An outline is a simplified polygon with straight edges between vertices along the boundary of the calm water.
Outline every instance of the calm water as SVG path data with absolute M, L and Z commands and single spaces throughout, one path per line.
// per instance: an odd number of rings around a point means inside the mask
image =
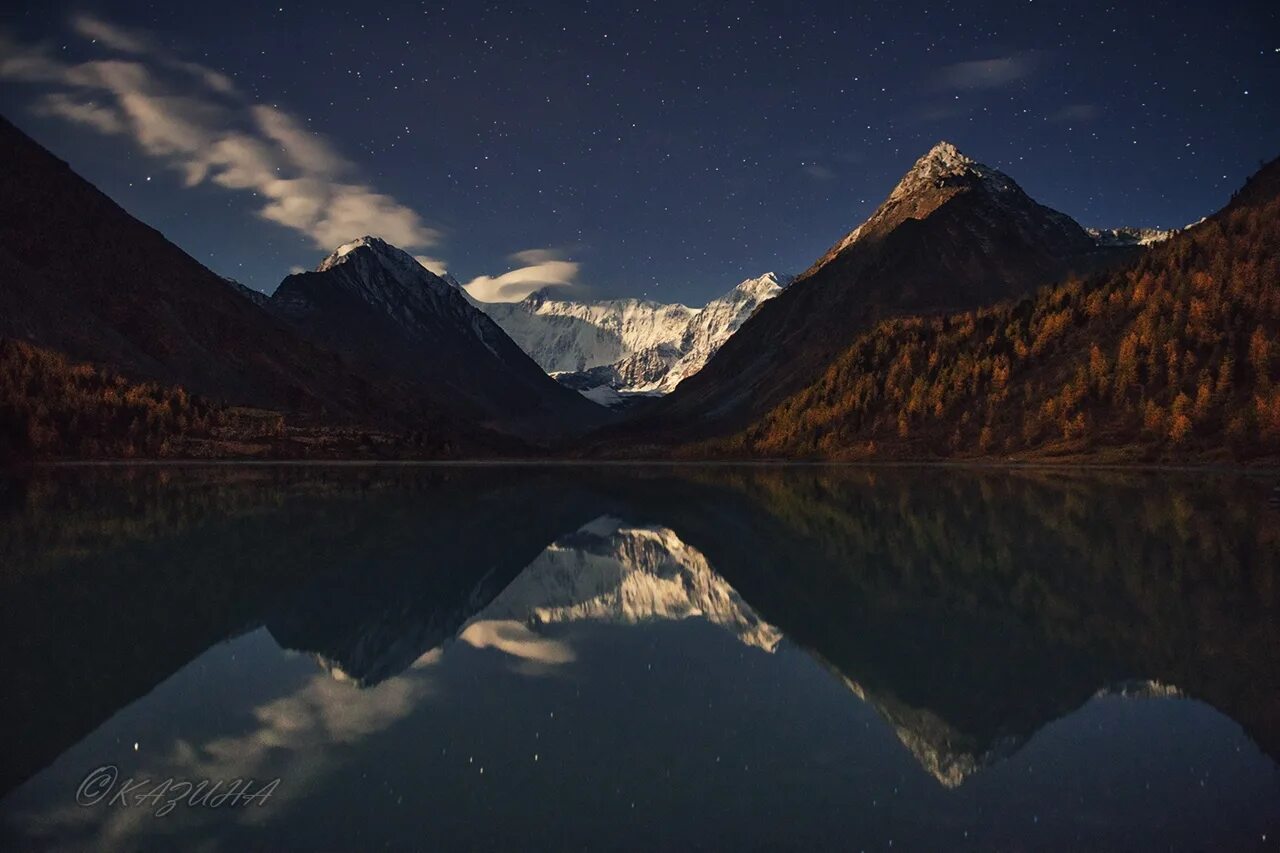
M 897 469 L 698 468 L 211 467 L 50 470 L 0 490 L 0 640 L 5 648 L 0 847 L 15 849 L 880 849 L 1269 849 L 1280 841 L 1280 513 L 1267 503 L 1268 482 L 1228 476 L 1080 475 Z M 178 805 L 157 817 L 165 798 L 136 799 L 166 779 L 277 782 L 264 802 Z M 91 770 L 115 766 L 114 795 L 129 778 L 149 782 L 121 802 L 77 803 Z

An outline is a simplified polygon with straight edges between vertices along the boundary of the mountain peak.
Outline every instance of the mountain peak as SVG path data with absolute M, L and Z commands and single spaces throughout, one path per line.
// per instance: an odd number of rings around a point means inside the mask
M 338 247 L 317 266 L 316 272 L 324 272 L 342 263 L 358 249 L 366 248 L 383 258 L 398 264 L 408 261 L 420 266 L 416 260 L 406 252 L 379 238 L 370 235 L 366 235 L 355 240 L 343 244 Z
M 317 266 L 315 272 L 322 273 L 341 270 L 346 274 L 350 284 L 365 292 L 382 291 L 384 296 L 386 287 L 428 291 L 446 295 L 451 291 L 463 292 L 427 269 L 412 255 L 380 238 L 366 235 L 338 247 Z
M 952 143 L 944 140 L 934 145 L 927 153 L 920 157 L 891 193 L 889 200 L 893 201 L 932 187 L 940 187 L 957 180 L 974 177 L 995 192 L 1008 192 L 1016 187 L 1012 180 L 999 171 L 976 161 L 958 150 Z
M 754 296 L 767 295 L 766 298 L 775 295 L 791 283 L 795 276 L 780 274 L 773 272 L 768 272 L 757 277 L 744 280 L 737 285 L 731 293 L 739 293 Z
M 948 197 L 963 188 L 982 188 L 991 195 L 1006 198 L 1025 195 L 1013 180 L 1000 171 L 985 165 L 960 152 L 951 142 L 941 140 L 916 161 L 870 218 L 837 242 L 808 272 L 818 269 L 869 232 L 895 227 L 907 218 L 922 219 Z
M 932 147 L 921 160 L 929 160 L 949 165 L 953 167 L 967 166 L 976 162 L 955 148 L 953 144 L 945 140 L 941 140 Z

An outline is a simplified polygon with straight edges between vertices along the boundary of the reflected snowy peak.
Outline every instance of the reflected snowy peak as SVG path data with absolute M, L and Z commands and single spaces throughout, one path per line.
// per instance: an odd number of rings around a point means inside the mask
M 635 526 L 604 515 L 550 545 L 464 629 L 464 634 L 478 622 L 513 620 L 531 626 L 589 620 L 627 624 L 700 617 L 732 633 L 743 643 L 772 653 L 783 636 L 778 629 L 763 621 L 726 581 L 712 569 L 704 554 L 682 541 L 674 531 L 664 527 Z

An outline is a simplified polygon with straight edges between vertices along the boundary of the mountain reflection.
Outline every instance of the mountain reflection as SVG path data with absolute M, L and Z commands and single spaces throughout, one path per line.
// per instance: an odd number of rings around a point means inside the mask
M 5 764 L 4 791 L 39 770 L 113 714 L 219 642 L 263 626 L 281 647 L 311 654 L 339 684 L 311 691 L 371 689 L 450 652 L 453 643 L 500 650 L 527 673 L 551 672 L 576 658 L 557 626 L 586 622 L 627 625 L 701 618 L 750 648 L 773 654 L 784 641 L 801 648 L 883 717 L 924 769 L 949 788 L 1015 751 L 1035 733 L 1100 693 L 1162 695 L 1180 691 L 1234 718 L 1273 760 L 1280 752 L 1279 513 L 1265 507 L 1266 485 L 1244 478 L 836 468 L 224 468 L 44 471 L 11 493 L 0 510 L 0 547 L 12 557 L 0 582 L 10 701 L 3 707 L 8 730 L 28 733 Z

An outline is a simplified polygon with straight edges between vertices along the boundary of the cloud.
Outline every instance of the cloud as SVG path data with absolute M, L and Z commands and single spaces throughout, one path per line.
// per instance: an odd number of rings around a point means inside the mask
M 575 285 L 579 267 L 578 263 L 561 259 L 555 249 L 531 249 L 511 254 L 510 259 L 522 266 L 495 277 L 480 276 L 469 281 L 463 288 L 474 298 L 484 302 L 518 302 L 537 290 L 547 287 L 565 287 Z
M 424 255 L 414 255 L 415 259 L 426 269 L 438 276 L 445 276 L 448 272 L 448 265 L 444 260 Z
M 807 175 L 815 180 L 824 181 L 832 180 L 836 177 L 836 173 L 831 168 L 815 163 L 811 163 L 802 165 L 802 171 Z
M 276 108 L 258 104 L 250 109 L 263 135 L 279 144 L 280 148 L 293 164 L 306 171 L 325 173 L 340 173 L 349 169 L 350 165 L 332 150 L 327 143 L 316 134 L 300 126 L 294 118 Z
M 1002 57 L 955 63 L 942 68 L 939 73 L 939 85 L 945 89 L 972 91 L 1006 87 L 1030 76 L 1037 66 L 1034 54 L 1024 53 Z
M 276 106 L 252 103 L 239 96 L 230 77 L 199 64 L 185 61 L 162 49 L 154 38 L 87 14 L 71 18 L 72 30 L 117 55 L 74 64 L 63 62 L 42 46 L 22 45 L 0 35 L 0 78 L 51 87 L 36 103 L 35 111 L 70 121 L 105 134 L 127 134 L 148 154 L 181 173 L 187 187 L 207 183 L 249 194 L 259 202 L 258 216 L 309 237 L 317 248 L 325 251 L 359 236 L 371 233 L 410 251 L 437 245 L 441 234 L 426 224 L 418 212 L 362 181 L 357 169 L 303 121 Z
M 525 623 L 514 620 L 477 620 L 468 624 L 460 634 L 459 639 L 478 649 L 494 648 L 519 659 L 545 665 L 558 665 L 572 662 L 577 658 L 567 641 L 547 638 L 535 632 Z
M 952 121 L 957 118 L 971 114 L 973 110 L 972 105 L 964 104 L 949 98 L 944 102 L 933 102 L 920 105 L 909 110 L 902 114 L 901 119 L 904 123 L 915 125 Z
M 78 34 L 95 42 L 100 42 L 109 48 L 122 52 L 141 54 L 151 52 L 153 48 L 150 39 L 144 34 L 111 24 L 95 16 L 87 14 L 77 14 L 71 18 L 72 29 Z
M 41 99 L 36 106 L 36 112 L 41 115 L 56 116 L 74 122 L 88 125 L 99 132 L 106 134 L 121 134 L 125 128 L 123 118 L 116 110 L 104 106 L 93 100 L 78 100 L 64 93 L 53 93 Z

